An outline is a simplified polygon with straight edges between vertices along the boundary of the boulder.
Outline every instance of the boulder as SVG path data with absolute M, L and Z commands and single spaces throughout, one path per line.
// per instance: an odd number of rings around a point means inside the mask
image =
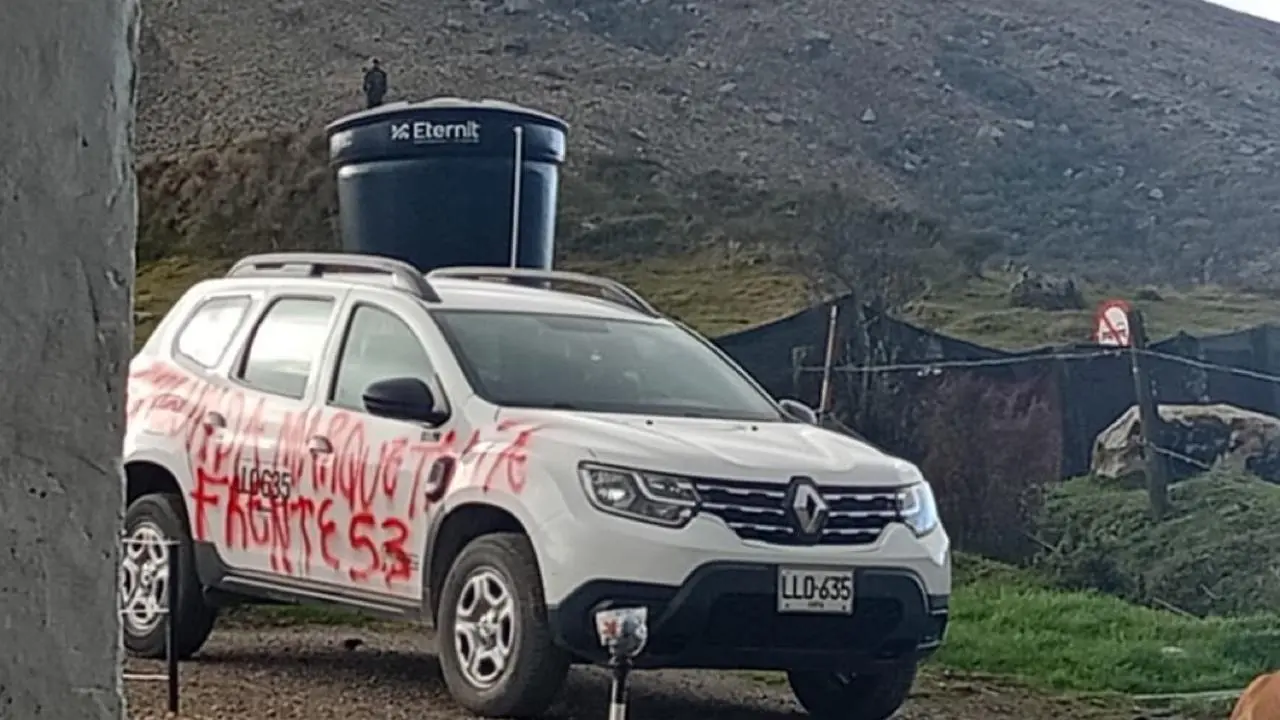
M 1070 278 L 1050 276 L 1025 269 L 1018 280 L 1010 287 L 1009 296 L 1010 306 L 1052 311 L 1085 309 L 1086 305 L 1083 295 L 1076 283 Z
M 1161 405 L 1159 411 L 1163 426 L 1158 433 L 1157 444 L 1173 453 L 1166 453 L 1171 479 L 1179 479 L 1198 473 L 1215 464 L 1248 471 L 1274 483 L 1280 483 L 1280 418 L 1225 404 L 1206 405 Z M 1125 481 L 1140 476 L 1144 468 L 1140 442 L 1141 425 L 1137 406 L 1132 406 L 1096 437 L 1090 469 L 1096 477 Z

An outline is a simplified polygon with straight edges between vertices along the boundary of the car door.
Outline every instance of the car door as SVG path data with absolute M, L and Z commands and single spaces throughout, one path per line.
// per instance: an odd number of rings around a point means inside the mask
M 417 603 L 422 597 L 421 563 L 429 519 L 446 489 L 452 467 L 441 450 L 451 439 L 452 418 L 438 424 L 381 417 L 368 412 L 362 396 L 372 383 L 393 378 L 420 380 L 430 389 L 438 409 L 447 412 L 450 407 L 432 359 L 442 351 L 443 339 L 433 332 L 427 312 L 407 298 L 353 289 L 333 359 L 317 434 L 311 439 L 314 447 L 331 457 L 326 489 L 315 499 L 339 532 L 328 559 L 335 581 L 346 585 L 350 591 L 394 596 L 397 601 Z
M 292 428 L 309 415 L 315 404 L 320 367 L 333 330 L 341 295 L 336 294 L 278 291 L 271 295 L 229 372 L 230 386 L 209 404 L 203 423 L 215 441 L 201 446 L 193 460 L 196 478 L 192 496 L 196 519 L 215 540 L 224 563 L 240 573 L 293 576 L 299 573 L 299 531 L 295 495 L 302 480 L 287 443 Z

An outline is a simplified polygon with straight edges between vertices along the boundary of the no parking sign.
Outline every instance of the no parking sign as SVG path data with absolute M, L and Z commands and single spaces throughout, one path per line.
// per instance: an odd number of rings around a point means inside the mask
M 1126 347 L 1131 344 L 1132 338 L 1129 320 L 1129 314 L 1131 307 L 1128 302 L 1118 299 L 1111 299 L 1103 302 L 1098 306 L 1095 316 L 1093 339 L 1098 345 Z

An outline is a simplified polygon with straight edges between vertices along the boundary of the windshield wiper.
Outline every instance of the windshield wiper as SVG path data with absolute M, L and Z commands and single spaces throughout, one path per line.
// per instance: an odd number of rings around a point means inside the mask
M 583 409 L 579 406 L 568 402 L 557 401 L 555 402 L 534 402 L 512 403 L 502 403 L 510 407 L 516 407 L 530 409 L 548 409 L 574 411 L 579 411 Z

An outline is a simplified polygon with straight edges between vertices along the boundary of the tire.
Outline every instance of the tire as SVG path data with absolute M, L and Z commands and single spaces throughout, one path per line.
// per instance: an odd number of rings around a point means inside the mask
M 886 720 L 894 715 L 906 701 L 916 676 L 917 666 L 915 662 L 905 662 L 871 674 L 857 675 L 845 675 L 829 672 L 789 671 L 788 679 L 794 695 L 803 708 L 816 720 Z
M 570 655 L 554 643 L 549 624 L 536 557 L 527 536 L 516 533 L 495 533 L 479 537 L 464 547 L 447 574 L 442 588 L 437 620 L 439 656 L 444 681 L 454 699 L 467 710 L 484 717 L 534 717 L 545 711 L 560 693 L 570 665 Z M 470 626 L 471 606 L 483 611 L 490 603 L 475 604 L 482 589 L 495 599 L 500 591 L 505 592 L 511 609 L 488 619 L 498 621 L 486 627 Z M 490 658 L 505 651 L 505 662 L 500 670 L 492 659 L 479 663 L 476 673 L 468 670 L 465 656 L 491 648 Z M 493 631 L 482 639 L 477 633 Z
M 202 647 L 213 629 L 218 611 L 205 603 L 201 584 L 195 570 L 193 545 L 181 498 L 174 494 L 152 493 L 138 498 L 128 507 L 125 518 L 125 536 L 131 540 L 178 540 L 177 606 L 172 615 L 177 627 L 176 653 L 179 659 L 188 659 Z M 153 574 L 157 563 L 166 561 L 148 553 L 165 553 L 176 548 L 161 549 L 127 543 L 123 549 L 120 586 L 124 645 L 131 654 L 145 658 L 164 658 L 166 651 L 166 626 L 163 617 L 146 606 L 144 599 L 152 596 L 162 609 L 167 605 L 167 593 L 163 582 L 146 584 L 142 577 L 148 566 Z M 129 590 L 136 586 L 140 592 L 133 594 L 132 604 Z

